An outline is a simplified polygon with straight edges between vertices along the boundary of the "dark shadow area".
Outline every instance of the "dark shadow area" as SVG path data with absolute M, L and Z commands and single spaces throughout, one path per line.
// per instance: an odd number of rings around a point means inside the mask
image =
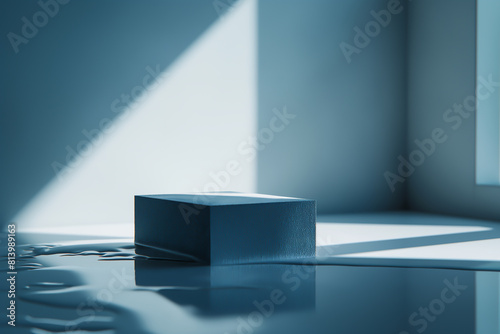
M 397 157 L 405 152 L 406 131 L 405 100 L 406 13 L 404 9 L 391 17 L 391 22 L 369 41 L 369 45 L 350 57 L 345 56 L 340 46 L 342 42 L 354 45 L 355 26 L 363 27 L 373 19 L 369 11 L 378 11 L 387 7 L 386 0 L 334 1 L 268 0 L 259 1 L 258 18 L 258 121 L 259 139 L 257 191 L 263 193 L 317 199 L 319 214 L 329 213 L 400 210 L 405 208 L 405 184 L 398 184 L 393 193 L 384 178 L 384 171 L 395 171 L 398 163 Z M 277 113 L 284 114 L 288 115 L 284 122 L 275 122 Z
M 0 100 L 0 153 L 2 160 L 0 167 L 0 224 L 6 224 L 40 190 L 57 175 L 57 168 L 71 163 L 77 154 L 85 151 L 84 143 L 96 139 L 104 126 L 120 116 L 124 109 L 160 74 L 213 23 L 220 17 L 211 1 L 153 0 L 146 5 L 142 2 L 129 0 L 89 1 L 74 1 L 48 9 L 53 15 L 49 16 L 36 1 L 22 1 L 8 0 L 3 2 L 0 12 L 0 51 L 2 58 L 0 69 L 0 86 L 2 93 Z

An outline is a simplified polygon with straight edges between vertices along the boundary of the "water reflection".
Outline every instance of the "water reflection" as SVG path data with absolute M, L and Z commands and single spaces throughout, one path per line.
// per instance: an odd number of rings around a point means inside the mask
M 13 333 L 232 333 L 405 333 L 462 333 L 499 334 L 499 272 L 410 268 L 369 267 L 299 264 L 270 264 L 226 266 L 205 266 L 187 262 L 163 260 L 135 255 L 131 241 L 116 240 L 101 240 L 61 242 L 46 236 L 53 244 L 28 244 L 20 250 L 18 281 L 18 325 Z M 13 332 L 3 323 L 1 333 Z M 7 286 L 2 281 L 1 292 L 5 296 Z
M 153 261 L 135 260 L 135 274 L 137 286 L 145 289 L 152 288 L 166 298 L 180 305 L 194 307 L 198 314 L 208 316 L 234 314 L 257 311 L 265 316 L 279 312 L 305 310 L 313 310 L 315 305 L 315 266 L 303 265 L 265 265 L 203 266 L 188 264 L 177 264 L 164 261 Z

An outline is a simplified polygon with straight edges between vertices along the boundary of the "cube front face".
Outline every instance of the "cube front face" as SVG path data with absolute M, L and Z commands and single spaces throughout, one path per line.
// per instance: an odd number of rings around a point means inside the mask
M 316 204 L 313 200 L 290 199 L 274 197 L 255 200 L 255 196 L 247 197 L 243 194 L 235 200 L 231 199 L 229 205 L 226 196 L 215 194 L 207 201 L 209 205 L 201 207 L 192 203 L 204 203 L 195 197 L 191 197 L 190 202 L 179 202 L 179 195 L 135 196 L 135 241 L 137 245 L 191 256 L 201 261 L 216 264 L 257 263 L 274 262 L 315 256 L 316 242 L 315 238 Z M 232 193 L 232 197 L 240 195 Z
M 212 207 L 211 214 L 211 242 L 211 258 L 213 264 L 262 263 L 308 257 L 314 257 L 316 248 L 315 231 L 316 208 L 315 201 L 276 202 L 272 203 L 224 206 Z

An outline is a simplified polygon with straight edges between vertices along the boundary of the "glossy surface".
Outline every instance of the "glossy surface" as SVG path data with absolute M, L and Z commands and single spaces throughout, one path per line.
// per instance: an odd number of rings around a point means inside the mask
M 18 266 L 18 325 L 13 333 L 232 333 L 420 333 L 465 333 L 498 334 L 499 273 L 460 270 L 314 265 L 308 263 L 228 266 L 202 266 L 191 263 L 170 261 L 136 256 L 131 239 L 101 239 L 85 240 L 82 236 L 34 234 L 19 234 L 23 240 L 33 240 L 32 244 L 19 248 L 20 256 Z M 39 240 L 51 240 L 50 244 L 40 244 Z M 2 322 L 2 334 L 7 326 Z
M 352 215 L 319 216 L 317 227 L 317 258 L 301 259 L 282 263 L 212 266 L 136 255 L 133 243 L 133 225 L 64 226 L 56 229 L 42 228 L 18 233 L 17 324 L 15 331 L 0 322 L 0 333 L 188 333 L 246 334 L 251 333 L 380 333 L 384 334 L 453 333 L 500 334 L 500 272 L 492 269 L 499 268 L 500 230 L 498 223 L 408 212 L 392 212 Z M 5 309 L 6 280 L 0 280 L 1 308 Z

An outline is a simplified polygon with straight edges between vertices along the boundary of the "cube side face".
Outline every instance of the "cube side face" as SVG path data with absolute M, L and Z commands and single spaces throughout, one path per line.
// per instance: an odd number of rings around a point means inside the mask
M 188 203 L 182 203 L 168 200 L 151 198 L 140 196 L 135 196 L 135 243 L 141 246 L 150 247 L 176 253 L 185 254 L 206 262 L 210 262 L 210 207 L 206 207 L 200 208 Z
M 311 200 L 241 205 L 218 206 L 211 208 L 211 264 L 260 263 L 308 257 L 314 257 L 316 249 L 316 202 Z

